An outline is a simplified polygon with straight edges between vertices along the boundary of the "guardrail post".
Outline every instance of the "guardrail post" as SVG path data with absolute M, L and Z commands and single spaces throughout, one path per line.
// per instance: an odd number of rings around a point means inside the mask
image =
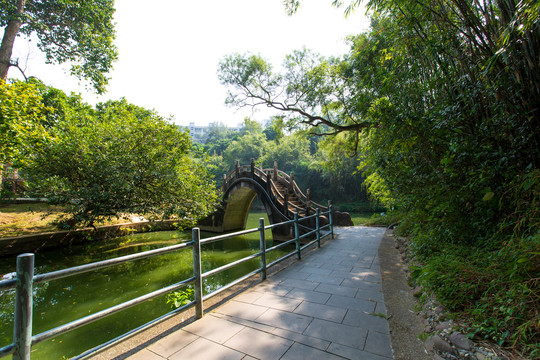
M 17 283 L 16 288 L 14 328 L 14 341 L 15 349 L 13 356 L 13 360 L 29 360 L 31 351 L 32 333 L 33 301 L 33 288 L 34 266 L 34 254 L 28 253 L 18 255 L 16 266 L 16 275 Z
M 277 176 L 278 170 L 277 161 L 274 161 L 273 174 L 273 180 L 277 180 Z
M 328 201 L 329 217 L 329 223 L 331 235 L 331 239 L 334 239 L 333 219 L 332 216 L 332 205 L 330 200 Z
M 260 248 L 261 256 L 260 254 L 261 266 L 261 280 L 265 280 L 267 278 L 266 257 L 266 248 L 265 229 L 265 225 L 264 218 L 260 218 L 259 220 L 260 242 Z
M 236 161 L 235 173 L 235 177 L 238 178 L 239 178 L 240 168 L 239 160 Z
M 298 211 L 296 211 L 294 215 L 294 230 L 296 242 L 296 246 L 297 258 L 299 260 L 301 260 L 301 250 L 299 234 L 298 219 Z
M 253 158 L 251 158 L 251 178 L 254 179 L 255 177 L 255 159 Z
M 318 207 L 316 210 L 316 219 L 315 217 L 316 225 L 316 233 L 317 247 L 321 248 L 320 247 L 320 223 L 319 218 L 320 214 L 320 210 Z
M 193 271 L 195 279 L 194 285 L 195 307 L 195 317 L 198 319 L 202 318 L 203 314 L 202 286 L 202 274 L 201 257 L 200 234 L 200 228 L 192 228 L 193 251 Z

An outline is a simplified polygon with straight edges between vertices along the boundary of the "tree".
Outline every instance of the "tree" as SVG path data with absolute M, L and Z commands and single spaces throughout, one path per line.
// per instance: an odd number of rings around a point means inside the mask
M 262 133 L 262 125 L 256 121 L 252 120 L 248 117 L 245 117 L 243 121 L 243 126 L 240 132 L 242 134 L 258 134 Z
M 208 130 L 207 135 L 204 146 L 207 151 L 210 155 L 216 154 L 220 156 L 227 147 L 228 147 L 232 140 L 236 139 L 240 134 L 237 132 L 229 128 L 223 123 L 211 123 Z
M 272 141 L 272 140 L 276 141 L 277 144 L 279 144 L 281 139 L 285 136 L 284 131 L 285 125 L 283 117 L 278 116 L 272 118 L 270 123 L 263 131 L 267 139 L 267 140 Z
M 25 161 L 26 155 L 31 147 L 37 144 L 47 136 L 44 132 L 43 125 L 46 120 L 46 113 L 49 109 L 41 102 L 41 97 L 37 85 L 32 83 L 16 82 L 9 84 L 0 79 L 0 188 L 2 188 L 2 175 L 5 164 L 21 163 Z
M 26 0 L 2 0 L 0 8 L 0 26 L 6 27 L 0 48 L 0 78 L 6 80 L 9 68 L 13 66 L 18 66 L 18 60 L 12 58 L 12 50 L 16 37 L 22 34 L 28 37 L 36 36 L 38 40 L 37 45 L 40 50 L 45 53 L 48 64 L 71 62 L 71 74 L 81 78 L 88 79 L 98 93 L 104 93 L 108 78 L 104 75 L 109 72 L 117 56 L 117 51 L 113 41 L 115 37 L 113 24 L 114 2 L 110 0 L 90 0 L 86 1 L 66 0 L 62 1 L 48 0 L 44 1 Z
M 319 143 L 319 150 L 315 157 L 313 166 L 319 173 L 326 189 L 326 196 L 332 200 L 369 202 L 366 193 L 363 187 L 363 179 L 359 170 L 358 172 L 359 162 L 357 157 L 353 155 L 355 151 L 354 146 L 354 140 L 349 138 L 355 135 L 348 133 L 341 133 L 335 136 L 326 137 Z
M 28 180 L 37 193 L 53 202 L 66 205 L 69 216 L 59 222 L 63 226 L 86 225 L 92 226 L 97 222 L 110 217 L 120 217 L 126 214 L 139 214 L 154 219 L 177 218 L 182 225 L 192 225 L 200 218 L 212 211 L 217 196 L 214 185 L 201 165 L 193 161 L 190 155 L 191 142 L 188 134 L 179 130 L 177 126 L 169 123 L 152 111 L 133 105 L 121 100 L 98 104 L 87 117 L 80 117 L 70 112 L 51 129 L 52 139 L 37 150 L 24 169 L 28 175 Z
M 323 125 L 330 129 L 328 135 L 343 131 L 352 131 L 359 132 L 372 124 L 357 116 L 354 108 L 349 105 L 351 100 L 347 85 L 344 78 L 339 76 L 339 67 L 336 68 L 337 59 L 325 59 L 309 50 L 304 49 L 288 55 L 284 61 L 285 73 L 279 74 L 273 73 L 271 65 L 260 56 L 247 54 L 246 55 L 234 54 L 227 56 L 221 61 L 218 75 L 221 83 L 229 88 L 226 103 L 237 107 L 254 107 L 263 105 L 274 109 L 288 117 L 296 127 L 302 126 L 315 127 Z
M 508 186 L 516 176 L 523 175 L 537 168 L 540 161 L 539 107 L 540 103 L 539 72 L 534 70 L 540 53 L 540 26 L 537 3 L 525 1 L 515 8 L 505 1 L 498 3 L 487 2 L 470 4 L 461 1 L 445 0 L 427 4 L 396 0 L 368 2 L 370 6 L 384 15 L 373 15 L 371 31 L 350 38 L 351 51 L 341 59 L 323 59 L 305 51 L 295 52 L 287 58 L 284 74 L 276 74 L 264 60 L 256 56 L 231 55 L 222 62 L 220 79 L 230 90 L 228 101 L 239 106 L 270 106 L 288 115 L 290 121 L 299 125 L 316 127 L 327 126 L 334 132 L 352 132 L 355 146 L 362 143 L 363 171 L 372 179 L 384 182 L 377 188 L 386 187 L 402 208 L 428 215 L 432 224 L 441 234 L 451 232 L 451 242 L 475 242 L 497 229 L 498 222 L 510 215 L 515 209 L 493 206 L 508 190 Z M 472 223 L 476 237 L 472 238 L 470 227 Z M 493 195 L 491 202 L 481 200 Z M 465 220 L 462 209 L 468 210 Z
M 434 292 L 447 308 L 458 312 L 460 317 L 471 321 L 470 332 L 523 351 L 526 358 L 538 356 L 539 293 L 536 285 L 539 271 L 540 230 L 538 196 L 540 192 L 540 73 L 537 68 L 540 55 L 540 4 L 534 0 L 469 1 L 455 0 L 418 1 L 400 0 L 373 0 L 365 2 L 374 14 L 370 31 L 351 38 L 351 50 L 333 68 L 321 83 L 328 84 L 328 88 L 305 87 L 301 100 L 317 99 L 319 92 L 347 96 L 349 104 L 335 103 L 333 108 L 341 112 L 340 119 L 334 121 L 325 112 L 328 97 L 319 98 L 320 107 L 311 106 L 312 115 L 299 122 L 317 125 L 314 116 L 320 116 L 338 126 L 348 118 L 347 109 L 367 124 L 355 141 L 359 146 L 359 155 L 371 192 L 399 207 L 405 214 L 399 228 L 402 233 L 411 236 L 410 248 L 422 266 L 415 269 L 413 276 L 422 286 Z M 267 82 L 260 89 L 245 66 L 237 82 L 237 100 L 261 100 L 262 88 L 272 92 L 262 102 L 271 104 L 284 89 Z M 311 84 L 325 66 L 322 62 L 316 66 L 306 65 L 300 80 L 291 77 L 292 84 Z M 279 79 L 279 75 L 272 74 L 265 78 Z M 352 1 L 349 10 L 361 2 Z M 293 9 L 299 2 L 292 0 Z
M 224 164 L 227 168 L 227 173 L 233 170 L 237 160 L 242 165 L 250 164 L 251 159 L 255 159 L 256 163 L 260 164 L 264 155 L 267 150 L 269 145 L 264 135 L 260 132 L 258 133 L 248 133 L 231 142 L 230 144 L 223 153 L 223 160 Z

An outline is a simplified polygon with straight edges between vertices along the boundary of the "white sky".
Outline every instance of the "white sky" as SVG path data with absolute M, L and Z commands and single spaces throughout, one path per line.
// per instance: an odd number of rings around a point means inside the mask
M 204 1 L 168 0 L 117 0 L 115 17 L 119 58 L 110 74 L 111 79 L 105 95 L 100 97 L 88 91 L 61 66 L 46 66 L 38 50 L 31 50 L 22 38 L 17 39 L 15 56 L 20 57 L 20 62 L 24 67 L 27 56 L 26 74 L 36 76 L 48 84 L 62 89 L 67 92 L 81 93 L 84 99 L 91 103 L 124 97 L 134 104 L 155 110 L 165 117 L 172 115 L 176 124 L 187 125 L 190 121 L 202 126 L 217 120 L 233 127 L 249 115 L 254 121 L 269 118 L 269 113 L 254 113 L 225 106 L 226 88 L 220 84 L 217 75 L 219 61 L 227 54 L 248 52 L 260 55 L 267 59 L 277 68 L 291 51 L 305 47 L 326 56 L 341 55 L 347 52 L 346 36 L 359 33 L 368 28 L 369 22 L 363 11 L 358 10 L 346 19 L 343 10 L 331 7 L 331 0 L 303 0 L 297 14 L 289 17 L 285 12 L 282 0 L 208 0 Z M 18 70 L 11 68 L 10 76 L 17 77 Z

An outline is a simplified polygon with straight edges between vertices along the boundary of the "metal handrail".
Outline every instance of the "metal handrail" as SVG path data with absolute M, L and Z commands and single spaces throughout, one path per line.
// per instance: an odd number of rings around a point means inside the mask
M 119 312 L 148 300 L 179 289 L 189 284 L 193 284 L 195 296 L 195 301 L 149 322 L 114 339 L 87 351 L 75 358 L 80 359 L 85 358 L 130 336 L 156 323 L 191 307 L 195 307 L 195 317 L 200 319 L 203 315 L 203 302 L 208 299 L 260 272 L 262 280 L 266 279 L 266 273 L 267 269 L 294 255 L 301 259 L 301 251 L 316 243 L 320 248 L 320 240 L 327 236 L 334 238 L 332 218 L 332 210 L 330 205 L 328 212 L 321 212 L 316 208 L 316 214 L 301 218 L 295 213 L 294 219 L 266 226 L 261 217 L 259 227 L 212 237 L 201 240 L 198 227 L 193 229 L 192 241 L 166 247 L 78 266 L 34 276 L 34 254 L 22 254 L 17 257 L 16 279 L 0 280 L 0 290 L 16 289 L 13 343 L 0 348 L 0 358 L 12 354 L 14 359 L 30 359 L 32 346 L 56 336 L 76 329 L 89 323 Z M 189 278 L 111 307 L 97 312 L 32 336 L 32 322 L 27 319 L 32 319 L 33 307 L 33 285 L 56 280 L 90 271 L 98 270 L 127 262 L 167 253 L 188 247 L 193 247 L 193 263 L 194 275 Z M 236 236 L 257 232 L 260 232 L 260 251 L 256 253 L 209 271 L 202 273 L 201 268 L 201 244 L 209 243 L 226 239 Z M 204 296 L 202 292 L 204 279 L 237 265 L 256 258 L 261 258 L 261 267 Z M 265 231 L 283 225 L 294 225 L 294 238 L 270 248 L 266 249 Z M 296 250 L 266 264 L 266 254 L 292 243 L 296 243 Z M 298 223 L 315 217 L 317 228 L 300 236 Z M 316 233 L 316 239 L 303 246 L 299 243 L 301 239 Z M 326 226 L 319 226 L 319 217 L 328 214 L 330 221 Z M 330 229 L 326 234 L 320 234 L 324 229 Z

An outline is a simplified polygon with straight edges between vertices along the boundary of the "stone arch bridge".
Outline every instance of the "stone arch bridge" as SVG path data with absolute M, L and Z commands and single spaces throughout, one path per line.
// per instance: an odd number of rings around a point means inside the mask
M 328 211 L 328 207 L 316 203 L 311 200 L 310 190 L 308 188 L 305 195 L 295 182 L 293 172 L 289 175 L 277 169 L 277 164 L 271 169 L 264 169 L 256 167 L 253 158 L 251 164 L 241 166 L 237 161 L 236 168 L 228 175 L 224 175 L 222 188 L 223 199 L 219 210 L 197 224 L 201 230 L 213 232 L 223 232 L 236 231 L 245 229 L 250 208 L 255 198 L 259 196 L 265 208 L 270 224 L 273 224 L 293 219 L 296 212 L 300 218 L 315 214 L 318 208 L 321 212 Z M 349 214 L 333 211 L 332 216 L 333 224 L 339 226 L 349 226 L 353 225 Z M 290 226 L 284 226 L 273 229 L 273 235 L 275 240 L 290 238 Z M 312 225 L 306 220 L 301 228 L 307 231 L 315 227 L 315 220 L 310 218 Z M 328 223 L 328 216 L 321 216 L 319 222 L 323 225 Z

